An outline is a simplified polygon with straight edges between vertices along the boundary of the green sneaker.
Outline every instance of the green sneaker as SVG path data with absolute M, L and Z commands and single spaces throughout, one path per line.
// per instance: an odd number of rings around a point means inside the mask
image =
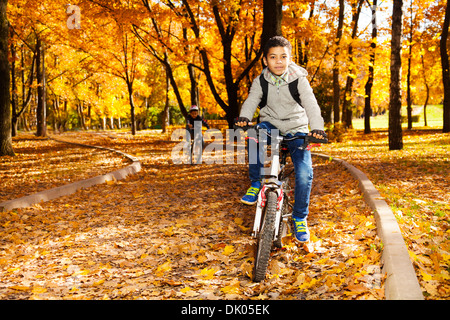
M 248 189 L 246 194 L 242 197 L 241 202 L 248 205 L 252 205 L 256 203 L 258 199 L 258 195 L 260 190 L 260 184 L 259 182 L 257 183 L 252 183 L 252 186 Z
M 310 239 L 310 234 L 307 226 L 307 222 L 306 219 L 302 220 L 303 219 L 299 219 L 293 218 L 294 226 L 294 231 L 296 240 L 303 243 L 309 241 Z

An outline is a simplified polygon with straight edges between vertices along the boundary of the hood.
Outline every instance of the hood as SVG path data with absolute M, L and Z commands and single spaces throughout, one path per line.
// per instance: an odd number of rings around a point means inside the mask
M 288 67 L 288 75 L 289 75 L 288 79 L 288 83 L 290 83 L 301 77 L 306 77 L 308 74 L 307 70 L 299 66 L 293 62 L 291 62 Z M 269 68 L 265 67 L 262 72 L 263 73 L 266 80 L 270 82 L 271 80 Z
M 293 62 L 292 61 L 288 68 L 290 72 L 290 76 L 292 74 L 294 74 L 298 77 L 296 78 L 302 77 L 306 77 L 308 74 L 307 70 L 302 67 L 299 66 Z M 291 82 L 290 80 L 289 82 Z

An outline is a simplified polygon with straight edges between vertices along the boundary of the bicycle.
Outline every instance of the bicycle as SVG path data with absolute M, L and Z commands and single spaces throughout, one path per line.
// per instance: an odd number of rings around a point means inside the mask
M 265 279 L 267 269 L 270 259 L 270 254 L 273 247 L 282 248 L 282 240 L 290 231 L 293 224 L 292 217 L 292 211 L 293 207 L 290 201 L 292 192 L 289 182 L 289 177 L 295 170 L 286 171 L 286 164 L 289 153 L 287 142 L 299 139 L 303 139 L 304 143 L 299 149 L 306 150 L 311 143 L 328 143 L 328 139 L 319 139 L 312 136 L 299 136 L 287 137 L 280 135 L 274 137 L 267 133 L 265 134 L 269 137 L 275 139 L 276 143 L 272 145 L 272 158 L 269 173 L 262 175 L 262 185 L 258 197 L 252 235 L 256 239 L 255 258 L 253 273 L 253 282 L 259 282 Z M 242 129 L 245 131 L 255 127 L 251 125 L 244 127 L 235 126 L 235 129 Z
M 198 133 L 192 129 L 188 130 L 189 129 L 186 129 L 186 133 L 189 138 L 187 139 L 186 143 L 188 143 L 188 153 L 187 155 L 189 164 L 201 164 L 202 160 L 202 155 L 204 144 L 204 142 L 201 130 L 200 129 Z

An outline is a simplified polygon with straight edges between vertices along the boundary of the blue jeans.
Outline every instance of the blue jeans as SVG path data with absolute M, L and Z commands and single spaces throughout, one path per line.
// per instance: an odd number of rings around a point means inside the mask
M 313 171 L 310 151 L 297 149 L 304 143 L 304 139 L 299 139 L 287 142 L 292 161 L 294 166 L 295 174 L 295 202 L 293 210 L 293 217 L 300 219 L 306 219 L 309 212 L 309 206 L 310 196 L 313 178 Z M 256 161 L 249 161 L 249 175 L 251 182 L 261 181 L 261 170 L 263 167 L 264 152 L 258 148 L 257 157 Z M 268 122 L 262 122 L 257 125 L 257 128 L 262 129 L 266 129 L 268 134 L 272 130 L 277 128 Z M 308 134 L 302 133 L 297 133 L 294 135 L 304 136 Z M 271 144 L 270 137 L 268 137 L 267 145 Z M 288 133 L 287 137 L 292 137 L 292 135 Z M 254 157 L 249 155 L 249 159 Z

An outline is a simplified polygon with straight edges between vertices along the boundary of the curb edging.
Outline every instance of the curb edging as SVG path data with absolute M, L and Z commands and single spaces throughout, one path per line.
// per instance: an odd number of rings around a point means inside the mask
M 352 165 L 343 160 L 322 154 L 312 153 L 313 155 L 341 163 L 352 175 L 355 179 L 359 181 L 359 186 L 364 195 L 364 199 L 374 213 L 377 225 L 377 232 L 383 243 L 382 262 L 382 270 L 387 276 L 385 282 L 385 296 L 387 300 L 425 300 L 408 252 L 406 245 L 395 217 L 390 207 L 372 183 L 364 173 Z
M 83 180 L 78 181 L 73 183 L 50 189 L 19 198 L 10 200 L 0 203 L 0 212 L 3 212 L 18 208 L 29 207 L 42 201 L 46 202 L 60 197 L 72 194 L 81 189 L 90 187 L 94 185 L 102 184 L 108 181 L 121 180 L 125 178 L 129 175 L 135 174 L 141 170 L 141 163 L 137 158 L 117 150 L 99 146 L 93 146 L 77 143 L 60 140 L 54 138 L 50 138 L 58 142 L 72 144 L 92 148 L 101 149 L 114 152 L 124 156 L 131 160 L 132 164 L 128 166 L 106 174 Z

